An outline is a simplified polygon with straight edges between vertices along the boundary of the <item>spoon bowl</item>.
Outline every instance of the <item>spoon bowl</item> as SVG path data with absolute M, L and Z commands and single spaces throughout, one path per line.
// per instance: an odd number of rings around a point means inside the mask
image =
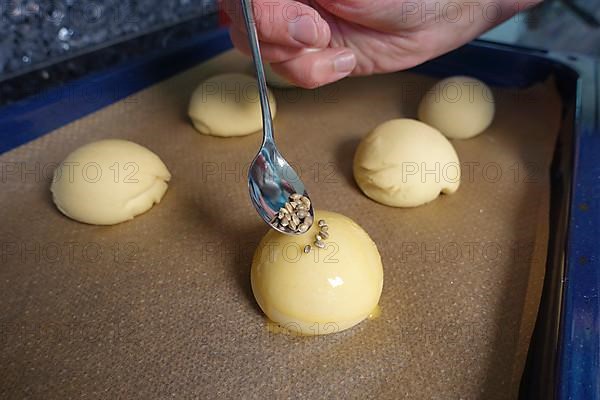
M 251 165 L 249 171 L 249 185 L 250 197 L 253 204 L 258 213 L 267 224 L 280 232 L 288 234 L 301 234 L 288 228 L 282 228 L 275 223 L 277 214 L 280 209 L 284 207 L 290 196 L 295 193 L 308 197 L 304 184 L 298 174 L 283 157 L 272 142 L 263 145 Z M 309 214 L 314 221 L 314 209 L 311 202 L 309 209 Z

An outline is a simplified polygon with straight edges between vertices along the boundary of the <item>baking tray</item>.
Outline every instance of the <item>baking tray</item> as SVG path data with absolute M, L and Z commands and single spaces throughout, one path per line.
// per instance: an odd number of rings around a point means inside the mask
M 484 42 L 475 42 L 413 70 L 420 73 L 441 77 L 460 73 L 479 77 L 496 86 L 513 87 L 527 87 L 554 77 L 562 99 L 563 109 L 561 130 L 552 168 L 551 223 L 547 267 L 541 306 L 521 386 L 521 397 L 526 398 L 575 398 L 600 399 L 598 382 L 599 336 L 599 300 L 597 292 L 600 283 L 599 258 L 596 242 L 599 221 L 597 169 L 595 157 L 600 151 L 600 135 L 598 127 L 598 67 L 593 60 L 578 56 L 555 54 L 533 49 L 520 48 Z M 0 151 L 4 152 L 124 98 L 129 95 L 229 49 L 231 45 L 225 31 L 216 31 L 200 37 L 168 53 L 155 54 L 104 73 L 96 74 L 58 89 L 47 92 L 0 110 Z

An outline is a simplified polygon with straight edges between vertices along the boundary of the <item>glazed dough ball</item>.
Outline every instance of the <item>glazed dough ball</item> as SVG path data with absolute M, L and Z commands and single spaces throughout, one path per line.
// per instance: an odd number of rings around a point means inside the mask
M 100 225 L 112 225 L 132 219 L 136 216 L 149 210 L 155 203 L 159 203 L 166 191 L 171 176 L 167 168 L 157 155 L 143 146 L 124 140 L 109 139 L 87 144 L 70 153 L 55 171 L 51 187 L 54 203 L 64 215 L 81 222 Z
M 447 137 L 455 139 L 466 139 L 471 138 L 481 133 L 491 125 L 494 116 L 495 106 L 493 95 L 489 87 L 481 81 L 469 77 L 459 76 L 445 79 L 439 82 L 427 92 L 421 101 L 418 111 L 419 119 L 439 130 Z
M 306 234 L 298 236 L 287 235 L 271 230 L 265 235 L 255 252 L 251 272 L 251 282 L 254 295 L 263 312 L 272 320 L 288 330 L 304 335 L 316 335 L 334 333 L 350 328 L 365 319 L 377 306 L 383 286 L 383 272 L 381 259 L 376 246 L 365 231 L 349 218 L 336 213 L 316 210 L 315 220 L 324 219 L 328 223 L 330 237 L 324 241 L 328 245 L 322 250 L 313 245 L 309 254 L 302 252 L 305 246 L 312 243 L 319 228 L 316 222 Z
M 458 189 L 460 182 L 460 166 L 458 156 L 449 141 L 437 130 L 421 122 L 410 119 L 396 119 L 385 122 L 377 127 L 361 141 L 355 154 L 353 167 L 355 180 L 362 191 L 370 198 L 383 204 L 396 207 L 415 207 L 436 199 L 440 193 L 453 193 Z
M 262 115 L 258 90 L 255 78 L 244 74 L 233 73 L 214 76 L 206 80 L 193 92 L 189 106 L 188 112 L 195 128 L 200 132 L 204 134 L 224 137 L 241 136 L 259 132 L 262 128 Z M 268 95 L 273 119 L 276 114 L 276 104 L 274 95 L 269 91 Z

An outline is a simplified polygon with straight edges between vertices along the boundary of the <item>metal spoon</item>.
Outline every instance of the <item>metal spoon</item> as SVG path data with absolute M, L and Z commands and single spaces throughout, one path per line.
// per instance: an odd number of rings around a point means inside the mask
M 302 234 L 287 227 L 279 226 L 276 219 L 278 211 L 283 207 L 288 200 L 290 195 L 296 193 L 309 197 L 302 181 L 296 172 L 277 150 L 274 140 L 271 114 L 267 91 L 264 69 L 261 57 L 256 28 L 253 17 L 251 0 L 241 0 L 242 8 L 256 71 L 263 121 L 263 140 L 260 150 L 250 166 L 248 181 L 251 201 L 262 219 L 272 228 L 280 232 L 288 234 Z M 309 213 L 311 217 L 311 226 L 314 220 L 314 209 L 311 202 Z

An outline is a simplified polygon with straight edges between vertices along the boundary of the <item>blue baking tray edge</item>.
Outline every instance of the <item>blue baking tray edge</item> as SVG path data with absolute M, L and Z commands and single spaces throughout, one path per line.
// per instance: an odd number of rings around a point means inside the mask
M 576 152 L 567 248 L 565 278 L 563 296 L 558 371 L 558 398 L 564 399 L 600 400 L 600 158 L 600 69 L 596 61 L 593 82 L 579 82 L 580 92 L 593 91 L 595 99 L 595 109 L 591 118 L 584 119 L 577 114 L 575 144 Z M 579 98 L 577 109 L 579 115 L 584 105 Z M 583 87 L 584 84 L 593 86 Z

